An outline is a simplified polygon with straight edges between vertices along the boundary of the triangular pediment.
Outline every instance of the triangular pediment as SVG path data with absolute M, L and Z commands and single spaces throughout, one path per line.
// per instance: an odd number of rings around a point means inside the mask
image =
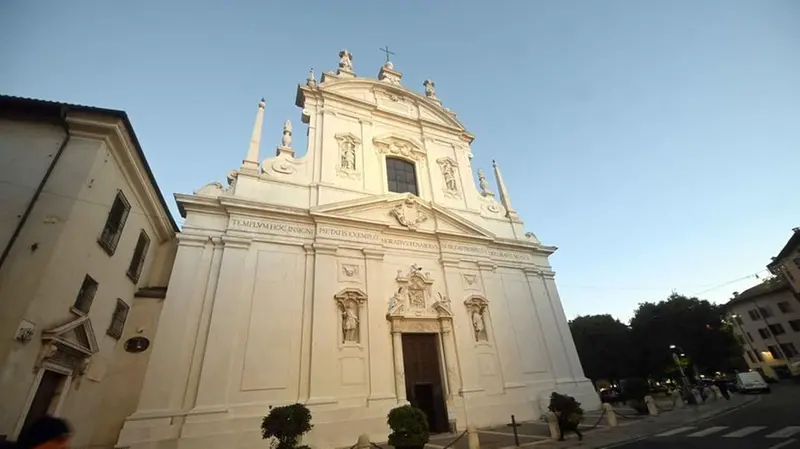
M 42 339 L 67 346 L 77 351 L 89 356 L 95 353 L 99 350 L 90 319 L 84 315 L 57 327 L 44 331 L 42 335 Z
M 441 234 L 485 240 L 493 240 L 495 236 L 491 232 L 436 204 L 425 201 L 409 193 L 402 193 L 363 198 L 313 207 L 310 211 L 311 215 L 365 224 L 379 225 L 431 234 Z

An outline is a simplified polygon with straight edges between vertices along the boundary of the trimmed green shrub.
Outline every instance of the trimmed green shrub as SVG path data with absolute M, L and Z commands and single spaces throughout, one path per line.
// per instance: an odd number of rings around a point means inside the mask
M 429 427 L 426 415 L 423 411 L 410 405 L 406 405 L 392 409 L 389 413 L 386 421 L 392 431 L 388 438 L 388 443 L 396 448 L 422 448 L 429 442 Z
M 269 414 L 263 418 L 261 426 L 262 434 L 263 439 L 276 438 L 278 443 L 275 449 L 307 449 L 307 446 L 299 446 L 297 445 L 302 436 L 313 428 L 311 421 L 311 414 L 307 407 L 302 404 L 295 404 L 270 408 Z

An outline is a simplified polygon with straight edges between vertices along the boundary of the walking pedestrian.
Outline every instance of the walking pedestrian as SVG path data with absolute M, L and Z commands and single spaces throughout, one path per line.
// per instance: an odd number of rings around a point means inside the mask
M 580 417 L 573 416 L 558 411 L 555 412 L 559 428 L 559 441 L 563 441 L 567 432 L 571 432 L 575 433 L 578 437 L 579 441 L 583 439 L 583 434 L 579 431 Z
M 72 432 L 69 424 L 65 420 L 49 416 L 44 416 L 36 421 L 20 435 L 15 447 L 19 449 L 68 449 Z

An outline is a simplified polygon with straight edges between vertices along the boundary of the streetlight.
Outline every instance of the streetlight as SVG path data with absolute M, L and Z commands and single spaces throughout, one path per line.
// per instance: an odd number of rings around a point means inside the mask
M 673 359 L 679 370 L 681 375 L 684 393 L 686 397 L 689 404 L 697 404 L 693 394 L 692 393 L 689 388 L 689 382 L 682 365 L 679 357 L 685 357 L 686 355 L 683 350 L 679 347 L 673 344 L 670 344 L 669 348 L 672 355 Z

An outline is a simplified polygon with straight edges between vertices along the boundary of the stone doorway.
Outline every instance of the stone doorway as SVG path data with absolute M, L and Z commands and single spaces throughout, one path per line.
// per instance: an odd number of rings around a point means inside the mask
M 403 363 L 404 367 L 406 396 L 411 405 L 423 410 L 427 416 L 431 433 L 449 432 L 449 427 L 440 361 L 441 357 L 439 353 L 439 334 L 431 333 L 402 333 Z
M 38 386 L 36 392 L 28 409 L 20 434 L 38 419 L 46 415 L 51 415 L 55 414 L 59 401 L 66 387 L 68 376 L 64 374 L 54 371 L 48 369 L 44 369 Z

